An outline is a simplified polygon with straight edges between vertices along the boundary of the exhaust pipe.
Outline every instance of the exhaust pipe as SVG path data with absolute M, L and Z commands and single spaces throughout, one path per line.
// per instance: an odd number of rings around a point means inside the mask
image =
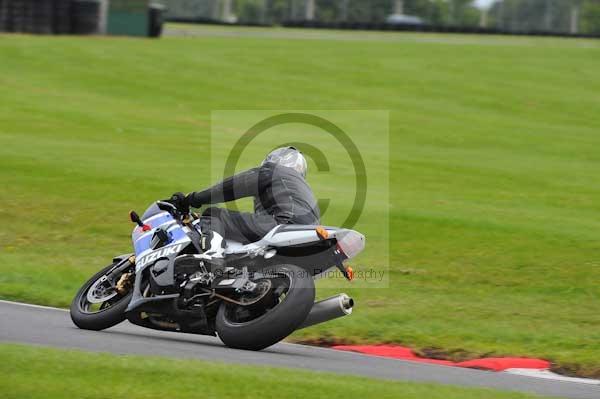
M 305 321 L 297 329 L 301 329 L 351 314 L 354 303 L 353 299 L 345 294 L 340 294 L 321 301 L 315 302 Z

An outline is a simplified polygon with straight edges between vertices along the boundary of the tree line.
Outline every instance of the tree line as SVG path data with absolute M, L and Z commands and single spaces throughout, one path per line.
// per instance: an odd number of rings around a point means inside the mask
M 518 32 L 539 31 L 600 34 L 600 0 L 496 0 L 488 10 L 475 7 L 475 0 L 162 0 L 170 8 L 169 17 L 178 18 L 217 20 L 232 22 L 270 24 L 281 24 L 287 21 L 299 21 L 312 20 L 325 23 L 343 22 L 348 23 L 383 23 L 392 14 L 410 15 L 419 17 L 424 23 L 437 26 L 482 27 Z
M 490 21 L 494 26 L 511 31 L 540 31 L 594 34 L 600 34 L 600 0 L 504 0 L 494 3 L 489 12 Z
M 310 19 L 321 22 L 370 22 L 379 23 L 383 22 L 392 14 L 401 14 L 417 16 L 427 23 L 439 25 L 478 25 L 480 18 L 480 12 L 474 5 L 474 0 L 235 0 L 234 13 L 241 22 L 257 21 L 264 18 L 269 23 L 279 23 L 289 20 L 301 20 Z M 307 8 L 313 7 L 312 14 Z

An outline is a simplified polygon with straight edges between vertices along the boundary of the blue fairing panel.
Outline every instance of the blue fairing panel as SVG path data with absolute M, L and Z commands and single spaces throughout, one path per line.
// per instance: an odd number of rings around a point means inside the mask
M 141 256 L 139 255 L 150 250 L 150 245 L 154 232 L 159 228 L 166 228 L 167 231 L 171 238 L 169 243 L 178 242 L 176 241 L 187 239 L 187 235 L 183 229 L 169 213 L 161 210 L 154 204 L 147 209 L 142 218 L 143 223 L 151 228 L 149 231 L 143 231 L 142 227 L 136 226 L 132 233 L 132 240 L 136 256 Z

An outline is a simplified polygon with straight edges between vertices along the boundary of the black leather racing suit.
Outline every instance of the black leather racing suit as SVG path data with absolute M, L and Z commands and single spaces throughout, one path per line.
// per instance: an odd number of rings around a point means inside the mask
M 296 170 L 273 163 L 267 163 L 259 167 L 250 169 L 226 179 L 210 188 L 202 191 L 190 193 L 188 197 L 190 205 L 194 207 L 231 201 L 247 197 L 254 197 L 254 213 L 239 212 L 215 207 L 208 208 L 203 212 L 202 223 L 203 231 L 211 230 L 217 232 L 226 238 L 245 243 L 257 241 L 278 224 L 319 224 L 320 216 L 320 211 L 316 200 L 311 189 L 305 180 Z

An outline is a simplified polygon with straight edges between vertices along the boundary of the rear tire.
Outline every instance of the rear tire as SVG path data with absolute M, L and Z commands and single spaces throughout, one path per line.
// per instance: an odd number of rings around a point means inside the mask
M 285 298 L 265 313 L 258 317 L 246 322 L 238 322 L 231 320 L 231 314 L 239 305 L 225 302 L 221 304 L 216 317 L 216 330 L 219 337 L 226 346 L 233 348 L 251 350 L 261 350 L 280 341 L 297 329 L 306 318 L 314 304 L 315 296 L 314 279 L 303 269 L 294 265 L 279 265 L 261 270 L 266 273 L 274 273 L 289 276 L 289 284 Z
M 71 304 L 70 311 L 70 315 L 73 322 L 76 326 L 82 329 L 93 330 L 97 331 L 109 328 L 118 324 L 126 319 L 125 311 L 132 297 L 132 290 L 124 296 L 120 297 L 115 297 L 114 302 L 109 307 L 93 312 L 88 312 L 83 308 L 82 304 L 87 296 L 89 289 L 101 278 L 113 268 L 116 264 L 112 264 L 103 269 L 87 281 L 81 288 L 76 295 Z

